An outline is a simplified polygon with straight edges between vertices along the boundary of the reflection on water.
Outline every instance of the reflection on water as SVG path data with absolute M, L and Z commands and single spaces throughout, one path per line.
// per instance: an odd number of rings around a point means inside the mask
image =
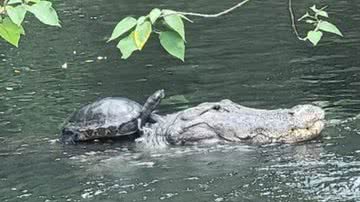
M 331 152 L 326 152 L 328 153 L 321 152 L 319 158 L 313 159 L 299 160 L 299 159 L 281 162 L 276 164 L 257 169 L 261 173 L 272 173 L 276 176 L 271 176 L 277 179 L 276 184 L 281 184 L 292 188 L 299 193 L 303 193 L 306 198 L 304 199 L 315 199 L 319 201 L 336 201 L 353 200 L 357 201 L 359 198 L 360 183 L 359 172 L 360 170 L 359 151 L 355 151 L 352 155 L 346 156 L 341 156 Z M 263 180 L 268 182 L 268 176 Z M 274 184 L 269 184 L 269 186 L 274 186 Z
M 360 201 L 360 183 L 360 119 L 360 64 L 358 59 L 360 50 L 359 3 L 342 0 L 331 3 L 330 13 L 346 37 L 342 39 L 328 35 L 318 47 L 312 48 L 296 40 L 290 29 L 286 1 L 251 2 L 246 6 L 220 19 L 194 19 L 196 23 L 187 25 L 187 42 L 186 63 L 181 63 L 167 56 L 156 43 L 150 43 L 141 54 L 137 53 L 127 61 L 122 60 L 114 44 L 106 44 L 106 40 L 118 20 L 126 15 L 147 13 L 152 7 L 158 7 L 210 13 L 232 5 L 237 2 L 201 1 L 143 2 L 125 0 L 109 3 L 102 0 L 87 4 L 82 0 L 55 2 L 63 23 L 63 29 L 47 28 L 39 23 L 26 24 L 27 35 L 21 42 L 21 49 L 15 49 L 2 42 L 0 59 L 3 65 L 0 72 L 0 201 L 105 201 L 252 201 Z M 299 145 L 272 145 L 266 146 L 222 145 L 207 147 L 182 147 L 148 152 L 137 148 L 130 143 L 102 143 L 72 146 L 64 146 L 56 143 L 61 124 L 76 109 L 100 97 L 113 96 L 126 96 L 142 103 L 154 90 L 164 88 L 169 99 L 161 105 L 160 112 L 165 113 L 192 106 L 205 101 L 216 101 L 227 98 L 246 106 L 271 109 L 305 103 L 312 103 L 323 107 L 327 113 L 327 126 L 320 139 Z M 293 5 L 300 10 L 309 6 L 309 2 L 303 1 Z

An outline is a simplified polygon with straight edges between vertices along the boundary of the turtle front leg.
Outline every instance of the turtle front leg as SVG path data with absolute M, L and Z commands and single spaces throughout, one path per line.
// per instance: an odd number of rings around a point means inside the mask
M 137 126 L 139 131 L 143 132 L 142 126 L 142 122 L 141 118 L 138 118 L 137 121 Z
M 147 126 L 149 125 L 147 124 L 143 126 L 142 125 L 142 120 L 140 118 L 138 119 L 137 120 L 138 129 L 141 133 L 141 135 L 145 134 L 150 135 L 148 134 L 153 134 L 154 132 L 154 130 Z

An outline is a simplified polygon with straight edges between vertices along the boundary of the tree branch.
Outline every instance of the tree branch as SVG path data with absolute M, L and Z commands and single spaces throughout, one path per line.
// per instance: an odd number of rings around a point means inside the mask
M 289 0 L 288 3 L 289 7 L 289 11 L 291 19 L 292 27 L 294 32 L 296 36 L 299 40 L 306 41 L 306 37 L 302 38 L 302 36 L 301 38 L 298 32 L 296 27 L 294 14 L 292 8 L 292 0 Z
M 175 13 L 180 14 L 186 16 L 194 16 L 208 18 L 213 18 L 221 16 L 226 14 L 232 11 L 250 1 L 251 0 L 245 0 L 241 2 L 230 8 L 218 13 L 214 14 L 205 14 L 189 12 L 177 12 Z
M 2 15 L 6 14 L 6 9 L 5 8 L 7 7 L 5 7 L 7 4 L 8 0 L 2 0 L 4 1 L 0 1 L 0 2 L 2 6 L 3 7 L 0 6 L 1 7 L 0 10 L 0 14 Z
M 242 6 L 251 0 L 243 0 L 243 1 L 230 8 L 218 13 L 214 14 L 207 14 L 188 12 L 181 12 L 177 11 L 173 13 L 167 15 L 177 14 L 179 14 L 185 16 L 194 16 L 208 18 L 215 18 L 226 14 Z M 292 0 L 288 0 L 288 6 L 289 12 L 291 19 L 291 24 L 294 32 L 297 38 L 302 41 L 306 41 L 306 37 L 302 37 L 300 36 L 295 23 L 295 18 L 292 7 Z M 163 15 L 162 17 L 167 16 L 165 15 Z M 191 22 L 192 22 L 191 20 L 187 19 L 188 20 Z

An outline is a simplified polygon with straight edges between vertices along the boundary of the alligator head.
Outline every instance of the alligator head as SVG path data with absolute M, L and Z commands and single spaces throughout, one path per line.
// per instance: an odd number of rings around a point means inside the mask
M 294 143 L 308 140 L 318 137 L 324 126 L 324 119 L 325 113 L 321 108 L 311 105 L 298 105 L 289 109 L 283 109 L 269 110 L 249 108 L 237 104 L 229 100 L 223 100 L 219 102 L 201 104 L 195 107 L 184 110 L 164 117 L 163 121 L 152 126 L 153 134 L 166 140 L 168 143 L 177 145 L 190 144 L 198 144 L 210 142 L 240 142 L 257 144 L 278 143 Z

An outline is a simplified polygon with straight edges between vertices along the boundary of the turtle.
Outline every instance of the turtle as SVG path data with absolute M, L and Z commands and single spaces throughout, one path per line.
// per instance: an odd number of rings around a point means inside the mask
M 72 115 L 61 131 L 60 141 L 65 144 L 73 144 L 77 142 L 106 138 L 111 138 L 123 136 L 126 137 L 136 136 L 141 131 L 146 122 L 156 122 L 160 116 L 155 114 L 154 110 L 165 96 L 164 90 L 158 90 L 149 97 L 143 106 L 133 100 L 123 97 L 107 97 L 94 102 L 83 107 Z

